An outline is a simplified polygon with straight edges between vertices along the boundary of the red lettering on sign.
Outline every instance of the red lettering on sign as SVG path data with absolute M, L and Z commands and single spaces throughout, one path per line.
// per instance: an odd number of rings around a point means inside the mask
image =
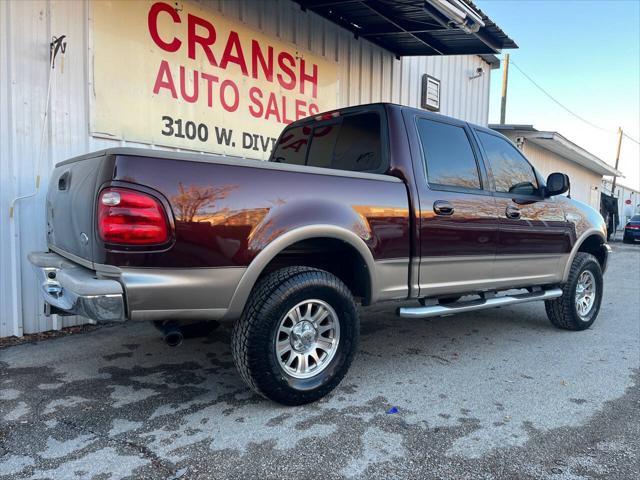
M 180 47 L 182 43 L 179 39 L 174 37 L 171 42 L 165 42 L 159 35 L 157 22 L 159 13 L 164 12 L 168 13 L 171 17 L 174 23 L 181 23 L 181 20 L 178 14 L 173 7 L 165 3 L 158 2 L 153 4 L 150 9 L 148 15 L 148 28 L 154 43 L 164 50 L 170 52 L 176 52 Z
M 249 111 L 252 116 L 256 118 L 261 118 L 263 114 L 264 109 L 262 103 L 262 99 L 263 95 L 261 90 L 257 87 L 251 87 L 249 91 L 249 97 L 252 104 L 249 107 Z
M 188 57 L 192 59 L 196 59 L 196 44 L 200 45 L 205 53 L 209 62 L 213 66 L 218 66 L 211 47 L 215 43 L 216 37 L 216 32 L 214 26 L 206 20 L 188 13 L 187 21 L 188 29 Z M 197 35 L 196 29 L 198 26 L 203 28 L 207 31 L 206 36 Z
M 240 40 L 237 32 L 231 30 L 222 57 L 219 68 L 226 69 L 229 63 L 234 63 L 238 65 L 242 72 L 246 77 L 248 74 L 244 53 L 240 44 Z M 232 50 L 235 50 L 235 54 L 232 54 Z
M 192 71 L 193 79 L 192 84 L 193 92 L 191 95 L 187 94 L 185 86 L 187 82 L 186 75 L 185 67 L 180 65 L 180 90 L 182 98 L 186 101 L 190 103 L 194 103 L 198 100 L 199 88 L 199 84 L 198 71 Z
M 273 68 L 274 50 L 272 46 L 267 46 L 267 59 L 266 61 L 259 44 L 256 40 L 252 40 L 252 54 L 251 59 L 252 77 L 256 79 L 258 78 L 258 62 L 267 81 L 272 82 L 273 80 Z
M 287 52 L 280 52 L 278 56 L 278 65 L 282 71 L 288 78 L 288 80 L 285 80 L 285 76 L 280 72 L 277 76 L 278 81 L 281 86 L 286 89 L 291 90 L 295 87 L 296 80 L 295 78 L 295 74 L 292 68 L 295 64 L 295 60 L 293 56 Z M 289 64 L 288 66 L 285 62 L 285 59 Z
M 201 73 L 201 77 L 207 82 L 208 104 L 209 107 L 213 107 L 213 83 L 218 83 L 219 79 L 218 77 L 214 75 L 210 75 L 206 73 Z
M 168 62 L 165 60 L 163 60 L 160 65 L 158 72 L 153 90 L 153 94 L 158 94 L 161 88 L 165 88 L 169 90 L 173 98 L 177 99 L 177 95 L 171 72 Z
M 313 98 L 317 98 L 318 72 L 317 64 L 313 64 L 312 69 L 312 74 L 308 75 L 305 70 L 306 63 L 304 59 L 300 59 L 300 93 L 303 94 L 305 93 L 305 82 L 308 81 L 312 84 L 312 94 Z
M 240 98 L 239 90 L 236 84 L 232 81 L 227 79 L 221 83 L 220 92 L 220 97 L 221 103 L 224 109 L 229 112 L 234 112 L 238 109 Z M 230 87 L 233 92 L 234 98 L 233 103 L 229 104 L 226 97 L 226 92 Z

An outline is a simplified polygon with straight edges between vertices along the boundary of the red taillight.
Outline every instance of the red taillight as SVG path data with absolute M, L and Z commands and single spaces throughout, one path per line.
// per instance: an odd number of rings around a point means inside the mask
M 627 224 L 625 227 L 627 229 L 634 229 L 632 230 L 640 229 L 640 225 Z
M 101 239 L 107 243 L 126 245 L 154 245 L 166 243 L 169 239 L 169 226 L 163 206 L 157 199 L 144 193 L 124 188 L 108 188 L 101 191 L 98 201 L 98 231 Z

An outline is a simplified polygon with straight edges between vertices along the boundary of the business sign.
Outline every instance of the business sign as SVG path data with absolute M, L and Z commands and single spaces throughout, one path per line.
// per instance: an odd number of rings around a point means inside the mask
M 247 27 L 216 12 L 185 1 L 144 1 L 128 2 L 94 0 L 92 4 L 93 40 L 93 75 L 91 129 L 94 136 L 256 158 L 267 158 L 281 129 L 292 121 L 337 107 L 337 65 L 317 55 L 299 50 L 296 46 Z

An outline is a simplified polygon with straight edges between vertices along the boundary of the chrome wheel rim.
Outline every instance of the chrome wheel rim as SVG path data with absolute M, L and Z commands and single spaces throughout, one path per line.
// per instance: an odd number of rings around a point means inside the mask
M 576 287 L 575 304 L 578 315 L 584 320 L 590 313 L 595 303 L 596 293 L 596 284 L 594 274 L 588 270 L 584 270 L 580 275 Z
M 280 367 L 289 375 L 295 378 L 310 378 L 320 373 L 329 365 L 337 350 L 340 338 L 340 327 L 336 311 L 327 303 L 318 299 L 310 299 L 299 303 L 289 310 L 280 322 L 276 335 L 274 347 Z

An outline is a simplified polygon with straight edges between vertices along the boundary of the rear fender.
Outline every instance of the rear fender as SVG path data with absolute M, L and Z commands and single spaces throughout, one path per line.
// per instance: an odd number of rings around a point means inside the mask
M 379 289 L 375 271 L 375 264 L 373 256 L 365 241 L 352 231 L 340 226 L 328 224 L 316 224 L 312 225 L 300 226 L 278 235 L 260 251 L 250 264 L 240 281 L 234 293 L 227 312 L 223 318 L 226 320 L 239 318 L 255 284 L 263 271 L 267 266 L 277 255 L 288 247 L 300 241 L 316 238 L 329 238 L 341 240 L 356 249 L 366 264 L 371 288 L 371 297 L 372 303 L 376 301 Z M 259 242 L 267 236 L 250 240 Z

